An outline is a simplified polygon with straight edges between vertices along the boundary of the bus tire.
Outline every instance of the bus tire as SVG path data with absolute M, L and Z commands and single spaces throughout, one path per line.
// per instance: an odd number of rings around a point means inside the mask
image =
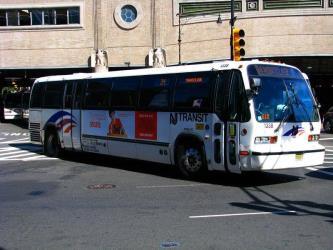
M 328 119 L 326 120 L 325 121 L 323 125 L 324 129 L 324 131 L 327 133 L 333 133 L 333 121 L 332 119 Z
M 46 136 L 44 146 L 44 151 L 46 156 L 53 157 L 59 157 L 61 153 L 61 147 L 59 141 L 58 136 L 56 132 L 51 131 L 46 134 Z
M 197 178 L 201 177 L 206 173 L 207 169 L 206 165 L 206 161 L 204 153 L 202 146 L 197 143 L 190 143 L 186 144 L 179 144 L 176 148 L 176 163 L 178 168 L 183 176 L 187 178 Z

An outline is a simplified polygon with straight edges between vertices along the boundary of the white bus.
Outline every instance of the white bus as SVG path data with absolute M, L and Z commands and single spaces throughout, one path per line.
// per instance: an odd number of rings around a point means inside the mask
M 282 64 L 253 61 L 237 62 L 227 61 L 207 64 L 101 73 L 80 74 L 44 77 L 36 80 L 33 86 L 30 102 L 29 130 L 32 142 L 42 144 L 46 155 L 56 157 L 63 149 L 78 151 L 89 152 L 176 165 L 185 176 L 197 177 L 207 170 L 218 170 L 239 173 L 243 171 L 259 171 L 303 167 L 323 164 L 324 147 L 318 144 L 320 133 L 320 119 L 316 104 L 308 85 L 297 68 Z

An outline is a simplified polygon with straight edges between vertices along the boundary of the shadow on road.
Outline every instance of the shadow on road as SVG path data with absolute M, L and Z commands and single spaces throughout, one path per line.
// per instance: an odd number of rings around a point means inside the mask
M 67 161 L 85 164 L 98 167 L 105 167 L 124 170 L 169 178 L 183 180 L 185 179 L 175 166 L 129 159 L 96 154 L 65 151 L 61 156 L 61 159 Z M 240 187 L 244 187 L 261 186 L 278 184 L 299 181 L 305 178 L 297 175 L 284 174 L 280 173 L 254 172 L 246 173 L 238 175 L 214 171 L 208 173 L 200 178 L 195 180 L 197 182 L 218 185 Z M 38 154 L 42 154 L 42 147 L 34 144 L 20 143 L 11 143 L 10 146 Z
M 65 152 L 62 157 L 63 160 L 98 166 L 107 167 L 152 175 L 168 178 L 183 180 L 185 179 L 175 166 L 129 159 L 92 154 L 93 153 L 85 153 Z M 303 180 L 303 177 L 278 173 L 262 173 L 260 172 L 243 174 L 239 175 L 220 172 L 214 172 L 216 171 L 207 173 L 207 174 L 199 179 L 194 180 L 198 182 L 217 185 L 241 187 L 261 186 L 285 183 Z
M 256 186 L 249 188 L 245 188 L 241 187 L 241 190 L 249 196 L 253 200 L 247 203 L 239 202 L 231 202 L 230 204 L 233 206 L 248 209 L 252 211 L 266 212 L 283 211 L 294 211 L 297 213 L 286 213 L 282 215 L 295 216 L 300 216 L 315 215 L 325 217 L 331 219 L 326 221 L 332 223 L 333 223 L 333 205 L 321 203 L 317 203 L 312 201 L 283 200 Z M 268 198 L 269 201 L 266 201 L 260 198 L 259 199 L 259 195 L 263 195 Z

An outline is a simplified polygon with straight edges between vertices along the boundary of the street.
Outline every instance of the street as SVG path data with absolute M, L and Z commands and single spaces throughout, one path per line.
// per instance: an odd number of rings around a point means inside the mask
M 201 181 L 190 181 L 182 178 L 175 168 L 159 164 L 80 153 L 66 153 L 61 159 L 49 158 L 43 155 L 41 146 L 30 144 L 28 131 L 23 124 L 0 123 L 0 250 L 21 249 L 333 249 L 333 135 L 322 133 L 320 142 L 326 149 L 325 162 L 323 166 L 286 170 L 274 172 L 236 176 L 223 173 L 211 173 Z

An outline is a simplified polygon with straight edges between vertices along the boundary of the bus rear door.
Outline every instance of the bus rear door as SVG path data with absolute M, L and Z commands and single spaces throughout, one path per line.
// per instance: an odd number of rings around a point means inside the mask
M 77 150 L 81 151 L 81 103 L 82 97 L 83 81 L 69 81 L 66 83 L 66 87 L 64 99 L 64 103 L 63 130 L 62 128 L 64 146 L 65 148 Z

